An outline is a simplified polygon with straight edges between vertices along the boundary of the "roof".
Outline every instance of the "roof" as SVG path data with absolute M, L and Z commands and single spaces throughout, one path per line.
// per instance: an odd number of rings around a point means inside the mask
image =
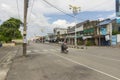
M 74 29 L 76 27 L 77 28 L 82 27 L 80 26 L 87 22 L 90 20 L 87 20 L 79 23 L 78 23 L 74 26 L 69 27 L 70 29 Z
M 112 22 L 114 20 L 108 19 L 101 21 L 97 26 L 107 25 L 108 24 Z
M 86 21 L 76 24 L 77 29 L 79 27 L 88 21 L 90 20 L 86 20 Z

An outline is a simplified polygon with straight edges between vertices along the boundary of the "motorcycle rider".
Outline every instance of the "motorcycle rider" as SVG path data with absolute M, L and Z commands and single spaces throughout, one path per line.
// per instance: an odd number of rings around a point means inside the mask
M 62 53 L 68 48 L 66 42 L 63 42 L 61 46 L 61 51 Z

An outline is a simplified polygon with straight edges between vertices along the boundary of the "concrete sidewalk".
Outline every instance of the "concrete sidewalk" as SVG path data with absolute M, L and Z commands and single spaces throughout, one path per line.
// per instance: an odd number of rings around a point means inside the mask
M 49 63 L 49 61 L 48 63 L 46 58 L 45 60 L 45 55 L 39 54 L 34 52 L 30 52 L 30 53 L 29 55 L 29 50 L 27 54 L 28 54 L 26 57 L 22 56 L 22 52 L 23 50 L 21 47 L 20 49 L 13 61 L 13 62 L 9 71 L 7 75 L 5 80 L 49 80 L 47 79 L 48 77 L 42 73 L 44 73 L 43 69 L 44 71 L 44 67 L 42 66 L 50 66 Z
M 13 59 L 18 51 L 19 46 L 18 48 L 18 46 L 14 47 L 2 47 L 0 50 L 0 80 L 5 80 L 7 74 L 10 68 L 10 66 L 12 62 Z

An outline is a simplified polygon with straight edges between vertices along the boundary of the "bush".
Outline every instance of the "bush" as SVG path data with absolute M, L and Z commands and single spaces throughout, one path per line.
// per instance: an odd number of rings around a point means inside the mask
M 118 31 L 114 31 L 113 30 L 112 35 L 120 34 L 120 32 Z
M 86 46 L 91 46 L 95 44 L 91 41 L 87 41 Z
M 79 45 L 83 45 L 85 43 L 83 41 L 79 41 L 78 44 Z

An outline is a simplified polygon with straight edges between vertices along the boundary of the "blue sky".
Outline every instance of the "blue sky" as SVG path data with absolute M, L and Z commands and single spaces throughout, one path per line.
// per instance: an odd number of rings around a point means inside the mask
M 111 11 L 90 11 L 80 12 L 77 16 L 77 22 L 80 22 L 86 20 L 96 20 L 100 18 L 104 18 L 105 19 L 109 17 L 110 15 L 115 14 L 115 11 L 113 10 Z M 63 14 L 49 14 L 51 15 L 46 15 L 44 16 L 51 18 L 47 21 L 49 21 L 49 23 L 53 23 L 55 21 L 59 19 L 68 21 L 69 22 L 74 22 L 74 18 L 70 16 Z M 72 15 L 71 13 L 70 15 Z M 114 16 L 113 15 L 113 17 L 114 17 Z
M 29 38 L 34 36 L 37 35 L 37 36 L 46 35 L 47 33 L 51 33 L 53 32 L 53 28 L 57 27 L 61 27 L 66 28 L 69 26 L 71 26 L 75 25 L 74 18 L 72 18 L 62 13 L 48 4 L 43 0 L 29 0 L 28 15 L 28 21 L 27 19 L 28 27 L 28 36 Z M 80 22 L 86 20 L 95 20 L 99 19 L 114 18 L 115 16 L 115 0 L 45 0 L 47 1 L 53 5 L 57 8 L 58 8 L 64 11 L 69 14 L 72 14 L 72 12 L 69 8 L 69 4 L 70 5 L 76 6 L 81 8 L 81 9 L 77 17 L 77 22 Z M 23 6 L 24 0 L 5 0 L 0 0 L 0 20 L 2 20 L 2 22 L 10 18 L 10 17 L 14 17 L 20 19 L 22 22 L 23 20 Z M 19 2 L 17 3 L 16 1 L 17 1 Z

